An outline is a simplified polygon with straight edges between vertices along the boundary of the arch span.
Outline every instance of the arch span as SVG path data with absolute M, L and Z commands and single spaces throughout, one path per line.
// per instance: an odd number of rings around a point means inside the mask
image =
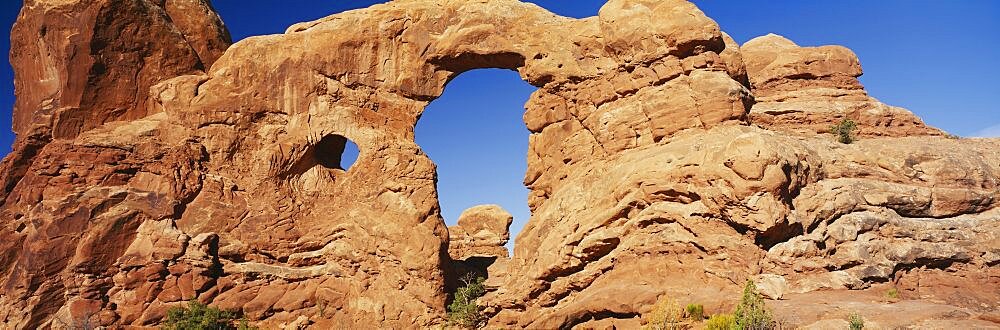
M 463 73 L 449 83 L 441 97 L 429 104 L 415 127 L 415 141 L 437 166 L 437 190 L 442 215 L 448 225 L 455 225 L 460 214 L 466 209 L 477 205 L 498 204 L 514 216 L 511 234 L 515 235 L 527 220 L 530 213 L 527 207 L 527 189 L 523 182 L 527 167 L 528 140 L 529 132 L 523 120 L 524 105 L 536 88 L 524 82 L 515 72 L 499 69 L 480 69 Z
M 447 83 L 463 72 L 481 68 L 512 69 L 537 90 L 528 98 L 523 120 L 530 133 L 524 182 L 530 190 L 527 200 L 532 217 L 516 240 L 512 273 L 521 276 L 556 276 L 577 270 L 551 261 L 573 259 L 573 235 L 598 224 L 582 209 L 567 209 L 568 205 L 588 205 L 594 197 L 580 194 L 581 183 L 567 184 L 569 177 L 621 157 L 623 152 L 663 144 L 682 129 L 744 124 L 750 94 L 731 77 L 736 66 L 717 25 L 686 1 L 611 0 L 596 18 L 574 19 L 557 16 L 537 6 L 512 0 L 486 1 L 447 0 L 443 1 L 396 1 L 292 26 L 285 34 L 247 38 L 228 49 L 205 76 L 186 76 L 170 81 L 156 103 L 205 142 L 211 161 L 207 168 L 227 186 L 245 190 L 223 205 L 238 205 L 245 219 L 235 224 L 223 214 L 208 214 L 206 230 L 220 232 L 221 240 L 249 247 L 254 261 L 292 269 L 338 294 L 341 301 L 395 302 L 374 313 L 365 304 L 344 306 L 340 312 L 355 322 L 395 327 L 436 324 L 445 308 L 444 271 L 448 266 L 448 234 L 440 213 L 434 164 L 415 142 L 414 128 L 429 103 L 441 95 Z M 362 154 L 351 170 L 312 189 L 300 189 L 294 180 L 282 175 L 301 162 L 310 144 L 331 133 L 356 141 Z M 509 279 L 511 301 L 539 300 L 539 287 L 512 284 L 538 282 L 538 278 Z M 614 247 L 602 245 L 586 251 L 596 254 Z M 399 317 L 396 321 L 377 319 L 385 315 Z M 274 235 L 259 236 L 262 229 Z

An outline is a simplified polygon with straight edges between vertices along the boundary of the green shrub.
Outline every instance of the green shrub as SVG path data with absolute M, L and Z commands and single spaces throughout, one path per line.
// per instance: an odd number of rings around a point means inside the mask
M 891 287 L 893 288 L 888 289 L 885 294 L 886 298 L 891 299 L 898 299 L 899 297 L 899 292 L 897 288 L 895 287 Z
M 735 319 L 732 314 L 717 314 L 711 316 L 705 323 L 704 330 L 730 330 L 736 328 L 736 324 Z
M 651 312 L 647 316 L 647 323 L 644 329 L 651 330 L 669 330 L 682 329 L 680 324 L 684 310 L 672 299 L 666 296 L 664 296 L 659 299 Z
M 830 132 L 835 135 L 840 143 L 850 144 L 856 141 L 855 137 L 854 132 L 857 128 L 856 124 L 853 120 L 847 119 L 843 119 L 841 122 L 831 127 Z
M 742 330 L 762 330 L 775 328 L 775 323 L 770 313 L 766 308 L 762 295 L 758 293 L 754 283 L 748 280 L 743 292 L 743 294 L 734 314 L 736 327 Z
M 862 330 L 864 327 L 864 321 L 862 317 L 858 314 L 856 313 L 852 313 L 849 317 L 850 329 L 853 330 Z
M 174 307 L 168 310 L 167 315 L 167 319 L 163 328 L 167 330 L 249 330 L 257 328 L 249 326 L 247 320 L 242 318 L 239 312 L 221 310 L 192 300 L 187 307 Z
M 687 315 L 691 318 L 696 321 L 700 321 L 704 319 L 704 310 L 703 305 L 699 304 L 688 304 L 686 307 Z
M 477 299 L 485 294 L 484 278 L 480 277 L 473 279 L 472 276 L 467 276 L 462 279 L 464 285 L 456 290 L 452 303 L 448 305 L 448 321 L 450 325 L 471 329 L 480 328 L 485 320 L 481 313 L 480 308 L 477 303 Z
M 328 302 L 322 299 L 317 302 L 315 307 L 318 309 L 320 317 L 326 317 L 325 312 L 325 310 L 328 306 Z

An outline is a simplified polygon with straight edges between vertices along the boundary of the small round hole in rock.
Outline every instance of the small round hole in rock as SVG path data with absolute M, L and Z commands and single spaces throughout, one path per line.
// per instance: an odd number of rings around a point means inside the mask
M 314 152 L 315 157 L 318 164 L 326 168 L 347 170 L 352 166 L 357 159 L 359 154 L 359 149 L 357 145 L 345 137 L 331 134 L 326 136 L 317 143 Z

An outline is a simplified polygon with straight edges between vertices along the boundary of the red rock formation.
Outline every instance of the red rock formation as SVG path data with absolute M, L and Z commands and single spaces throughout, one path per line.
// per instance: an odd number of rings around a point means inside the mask
M 98 1 L 60 0 L 26 0 L 12 31 L 11 62 L 14 68 L 17 94 L 13 123 L 15 133 L 24 139 L 37 129 L 57 138 L 71 138 L 82 132 L 110 121 L 137 119 L 152 113 L 146 104 L 148 89 L 163 80 L 185 74 L 194 74 L 210 66 L 229 45 L 229 34 L 207 0 L 102 0 Z
M 745 279 L 761 280 L 772 297 L 806 295 L 821 289 L 864 289 L 877 282 L 897 281 L 908 290 L 944 286 L 912 278 L 955 284 L 957 294 L 994 284 L 998 252 L 1000 141 L 900 136 L 908 133 L 937 134 L 900 114 L 891 124 L 859 118 L 865 140 L 845 146 L 814 132 L 831 119 L 812 115 L 849 104 L 872 103 L 857 83 L 857 59 L 847 50 L 829 50 L 829 61 L 812 61 L 813 50 L 784 47 L 772 54 L 793 64 L 777 65 L 749 42 L 742 50 L 690 2 L 675 0 L 611 0 L 596 17 L 579 20 L 556 16 L 534 5 L 513 1 L 396 1 L 292 26 L 285 34 L 250 38 L 225 50 L 225 30 L 205 1 L 102 0 L 96 1 L 28 1 L 14 31 L 18 94 L 16 150 L 0 166 L 4 191 L 0 217 L 0 324 L 12 328 L 54 327 L 79 321 L 102 326 L 151 326 L 160 323 L 167 309 L 193 298 L 223 308 L 240 310 L 263 327 L 423 327 L 442 324 L 449 277 L 455 275 L 448 236 L 463 237 L 445 227 L 438 210 L 434 165 L 413 140 L 413 129 L 424 108 L 461 71 L 491 67 L 515 70 L 537 89 L 523 118 L 531 133 L 525 183 L 530 189 L 531 220 L 517 239 L 514 255 L 490 265 L 489 294 L 481 300 L 492 326 L 560 329 L 589 322 L 612 324 L 646 313 L 658 296 L 669 295 L 717 310 L 730 305 Z M 791 101 L 809 103 L 807 121 L 765 121 L 767 108 Z M 975 301 L 948 300 L 950 310 L 962 310 L 970 321 L 1000 299 L 988 291 Z M 362 150 L 349 172 L 340 168 L 339 159 L 348 138 Z M 491 225 L 489 241 L 507 239 Z M 905 325 L 941 318 L 924 315 Z M 110 31 L 131 31 L 111 39 Z
M 810 134 L 829 132 L 831 126 L 845 119 L 851 119 L 860 124 L 858 134 L 862 136 L 890 136 L 895 137 L 910 136 L 943 135 L 941 131 L 925 125 L 922 120 L 908 110 L 883 104 L 868 95 L 857 78 L 862 75 L 862 68 L 856 55 L 850 50 L 841 46 L 801 47 L 781 36 L 771 34 L 747 41 L 741 48 L 756 100 L 750 114 L 752 122 L 769 129 Z
M 180 145 L 175 149 L 150 142 L 125 148 L 106 143 L 65 140 L 109 121 L 138 119 L 156 111 L 147 108 L 148 87 L 181 74 L 199 73 L 214 61 L 229 45 L 228 31 L 206 1 L 164 1 L 128 0 L 80 1 L 27 0 L 12 31 L 11 61 L 14 68 L 17 99 L 14 112 L 14 130 L 18 136 L 13 152 L 0 163 L 0 181 L 2 185 L 0 218 L 5 219 L 0 262 L 4 292 L 0 317 L 7 326 L 32 328 L 51 323 L 57 313 L 64 320 L 80 320 L 88 315 L 98 323 L 116 322 L 118 316 L 106 309 L 112 265 L 136 234 L 135 230 L 145 219 L 168 219 L 174 215 L 200 184 L 196 168 L 189 167 L 203 156 L 199 148 Z M 168 187 L 141 187 L 143 194 L 135 194 L 124 185 L 142 172 L 163 174 L 178 184 Z
M 18 136 L 12 154 L 0 166 L 1 204 L 30 165 L 33 158 L 52 138 L 71 138 L 82 132 L 110 121 L 136 119 L 160 110 L 148 108 L 146 103 L 149 87 L 163 80 L 183 74 L 198 73 L 211 65 L 230 44 L 229 34 L 206 0 L 178 0 L 162 1 L 130 0 L 74 1 L 27 0 L 12 30 L 11 62 L 15 73 L 16 101 L 12 128 Z
M 459 217 L 457 225 L 449 227 L 449 254 L 452 260 L 465 260 L 471 257 L 493 257 L 508 258 L 508 252 L 505 246 L 509 239 L 509 227 L 513 219 L 512 215 L 498 205 L 480 205 L 464 210 Z
M 506 245 L 509 239 L 509 227 L 513 219 L 512 215 L 498 205 L 479 205 L 465 210 L 459 217 L 457 225 L 448 227 L 449 237 L 448 253 L 451 259 L 447 265 L 446 287 L 451 293 L 464 283 L 462 279 L 481 277 L 488 280 L 484 284 L 491 289 L 498 287 L 506 276 L 507 262 L 509 255 Z

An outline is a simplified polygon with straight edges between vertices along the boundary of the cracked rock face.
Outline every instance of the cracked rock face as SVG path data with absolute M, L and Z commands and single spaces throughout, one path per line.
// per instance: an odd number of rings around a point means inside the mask
M 15 151 L 0 164 L 0 294 L 0 324 L 16 329 L 83 323 L 107 326 L 151 326 L 161 322 L 167 309 L 194 299 L 227 309 L 238 309 L 263 327 L 424 327 L 442 324 L 447 296 L 462 257 L 490 255 L 488 294 L 481 301 L 493 326 L 551 328 L 625 320 L 645 313 L 661 294 L 704 303 L 708 309 L 730 306 L 744 281 L 767 279 L 778 296 L 828 289 L 864 289 L 875 283 L 892 281 L 908 292 L 947 291 L 950 298 L 975 289 L 974 298 L 946 300 L 972 317 L 998 307 L 997 281 L 1000 163 L 1000 140 L 948 140 L 908 112 L 871 100 L 857 81 L 861 66 L 851 51 L 838 47 L 801 48 L 776 35 L 754 40 L 741 47 L 691 3 L 679 0 L 611 0 L 593 18 L 569 19 L 519 1 L 401 0 L 294 25 L 283 34 L 249 38 L 229 47 L 226 30 L 206 0 L 27 0 L 13 32 L 17 92 Z M 509 259 L 500 247 L 508 238 L 509 214 L 487 207 L 474 209 L 451 230 L 441 221 L 433 164 L 414 141 L 413 129 L 425 106 L 459 73 L 478 68 L 510 68 L 538 89 L 527 102 L 524 121 L 531 132 L 525 177 L 532 214 Z M 864 140 L 844 146 L 820 130 L 845 117 L 857 120 Z M 348 139 L 359 145 L 360 157 L 348 171 L 339 159 Z

